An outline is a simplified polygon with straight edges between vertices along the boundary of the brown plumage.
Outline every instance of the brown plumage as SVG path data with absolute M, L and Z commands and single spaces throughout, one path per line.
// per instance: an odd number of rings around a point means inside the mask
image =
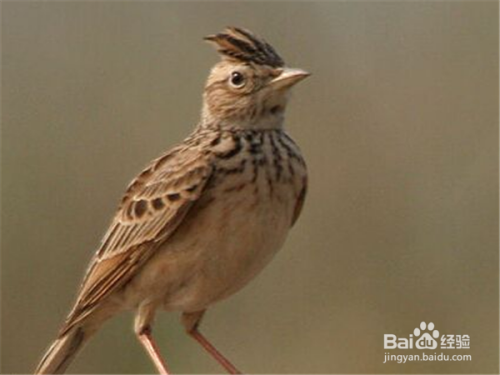
M 232 27 L 228 27 L 224 32 L 208 36 L 203 39 L 207 40 L 216 44 L 218 52 L 227 58 L 236 60 L 240 62 L 251 62 L 260 65 L 265 65 L 276 68 L 284 66 L 284 62 L 271 45 L 266 42 L 265 40 L 254 35 L 249 31 L 242 28 Z
M 206 85 L 201 120 L 195 131 L 178 146 L 152 162 L 128 187 L 113 220 L 89 266 L 73 309 L 61 329 L 57 338 L 39 364 L 36 373 L 62 373 L 82 346 L 106 320 L 123 310 L 136 309 L 135 332 L 161 373 L 167 373 L 167 368 L 153 341 L 151 326 L 157 308 L 182 311 L 185 329 L 193 337 L 230 372 L 234 373 L 238 370 L 212 346 L 198 330 L 201 317 L 210 305 L 238 291 L 264 267 L 283 243 L 289 230 L 300 214 L 305 197 L 307 178 L 305 163 L 298 148 L 282 128 L 289 89 L 309 74 L 303 71 L 285 67 L 282 59 L 268 43 L 242 28 L 228 28 L 224 32 L 206 38 L 216 45 L 223 59 L 212 70 Z

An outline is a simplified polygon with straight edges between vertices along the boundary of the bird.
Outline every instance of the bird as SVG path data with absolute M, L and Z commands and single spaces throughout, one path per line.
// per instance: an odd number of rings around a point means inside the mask
M 226 27 L 223 31 L 203 38 L 215 47 L 220 59 L 212 68 L 205 85 L 200 120 L 186 139 L 150 163 L 129 185 L 103 238 L 86 271 L 74 305 L 53 342 L 37 366 L 35 374 L 64 373 L 81 349 L 108 319 L 125 310 L 135 310 L 134 332 L 160 374 L 168 374 L 170 370 L 153 337 L 153 322 L 158 309 L 180 312 L 182 323 L 188 335 L 195 339 L 229 374 L 241 373 L 200 331 L 200 321 L 209 307 L 239 291 L 265 267 L 282 246 L 289 232 L 301 213 L 307 190 L 307 167 L 299 147 L 284 128 L 285 111 L 292 87 L 311 74 L 307 71 L 287 66 L 282 58 L 266 40 L 246 29 L 238 27 Z

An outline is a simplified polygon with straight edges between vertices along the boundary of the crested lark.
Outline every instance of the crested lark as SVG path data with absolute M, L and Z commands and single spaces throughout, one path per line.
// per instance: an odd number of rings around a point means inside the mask
M 179 310 L 187 333 L 193 337 L 230 373 L 239 372 L 198 330 L 201 318 L 208 307 L 238 291 L 252 279 L 271 259 L 284 242 L 288 232 L 299 216 L 305 197 L 307 181 L 306 167 L 298 147 L 283 128 L 284 114 L 290 88 L 309 75 L 306 71 L 286 67 L 282 59 L 267 42 L 244 29 L 229 27 L 221 33 L 204 38 L 216 46 L 222 60 L 212 69 L 205 87 L 201 121 L 192 134 L 179 145 L 154 161 L 130 184 L 111 224 L 91 262 L 81 286 L 76 303 L 55 340 L 36 369 L 36 373 L 63 373 L 84 343 L 96 332 L 105 320 L 126 309 L 137 309 L 134 331 L 160 373 L 169 373 L 152 337 L 152 324 L 156 309 Z

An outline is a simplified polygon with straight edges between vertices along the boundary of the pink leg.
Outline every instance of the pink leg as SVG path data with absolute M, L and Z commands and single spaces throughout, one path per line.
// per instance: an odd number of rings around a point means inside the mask
M 241 374 L 241 372 L 224 356 L 197 330 L 199 329 L 195 329 L 188 333 L 195 339 L 195 340 L 199 342 L 208 353 L 224 367 L 229 374 Z
M 198 327 L 202 317 L 204 313 L 204 311 L 193 313 L 184 313 L 182 317 L 184 325 L 188 334 L 192 337 L 220 364 L 225 368 L 228 373 L 233 374 L 241 374 L 241 372 L 223 355 L 199 332 Z
M 151 329 L 149 327 L 143 329 L 137 336 L 141 344 L 142 344 L 153 361 L 159 373 L 163 375 L 168 375 L 169 373 L 167 366 L 165 362 L 162 358 L 158 348 L 153 338 L 151 333 Z

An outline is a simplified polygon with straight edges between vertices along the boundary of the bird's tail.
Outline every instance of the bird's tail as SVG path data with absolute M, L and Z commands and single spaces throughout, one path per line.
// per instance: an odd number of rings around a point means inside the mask
M 34 372 L 36 374 L 59 374 L 64 373 L 77 354 L 87 341 L 91 334 L 88 330 L 87 333 L 82 326 L 76 326 L 57 338 L 48 349 Z

